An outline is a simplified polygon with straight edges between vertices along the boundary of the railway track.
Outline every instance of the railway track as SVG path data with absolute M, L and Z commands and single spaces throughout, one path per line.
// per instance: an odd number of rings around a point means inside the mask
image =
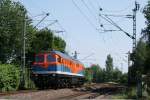
M 92 85 L 87 87 L 86 86 L 87 90 L 85 90 L 81 92 L 80 92 L 70 95 L 58 98 L 56 99 L 65 100 L 69 100 L 67 99 L 71 100 L 86 99 L 96 99 L 97 97 L 102 98 L 108 97 L 107 96 L 112 94 L 118 91 L 120 91 L 125 87 L 121 86 L 117 86 L 117 85 L 112 86 L 109 84 L 101 84 L 101 86 L 100 87 L 96 87 L 97 84 Z
M 2 98 L 9 97 L 9 98 L 22 99 L 22 98 L 26 100 L 26 99 L 31 100 L 29 99 L 34 100 L 42 100 L 40 99 L 49 100 L 69 100 L 67 99 L 71 100 L 86 99 L 98 99 L 96 98 L 104 99 L 108 97 L 114 93 L 119 91 L 123 91 L 121 90 L 125 88 L 122 86 L 117 85 L 108 83 L 100 83 L 102 84 L 97 84 L 85 85 L 79 88 L 68 88 L 60 89 L 54 90 L 56 89 L 37 90 L 22 90 L 20 91 L 0 93 L 0 97 Z

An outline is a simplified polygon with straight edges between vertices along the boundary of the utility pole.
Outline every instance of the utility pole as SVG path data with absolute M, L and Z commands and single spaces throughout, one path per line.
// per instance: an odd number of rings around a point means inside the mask
M 100 15 L 101 19 L 102 18 L 117 28 L 121 31 L 123 32 L 129 37 L 133 40 L 132 55 L 132 58 L 128 59 L 128 60 L 132 60 L 132 65 L 134 65 L 136 52 L 136 14 L 140 7 L 140 3 L 139 5 L 135 0 L 135 6 L 133 10 L 131 11 L 133 11 L 133 15 L 126 15 L 126 18 L 132 18 L 133 20 L 133 35 L 131 35 L 125 31 L 120 27 L 112 20 L 107 16 L 106 15 L 104 16 L 103 17 L 101 13 Z M 128 68 L 129 81 L 128 79 L 129 85 L 132 80 L 136 80 L 137 86 L 137 98 L 138 98 L 142 96 L 142 86 L 141 82 L 142 84 L 141 78 L 141 74 L 139 70 L 135 70 L 133 71 L 129 64 L 130 61 L 128 61 L 128 66 L 129 70 Z M 136 79 L 135 76 L 131 75 L 131 73 L 134 73 L 136 75 Z M 131 54 L 129 54 L 129 58 L 130 56 Z
M 136 47 L 136 14 L 140 7 L 140 6 L 135 0 L 135 8 L 133 10 L 133 38 L 134 36 L 133 41 L 133 53 L 135 51 Z
M 23 43 L 22 47 L 23 45 L 21 52 L 22 50 L 21 55 L 21 77 L 20 82 L 21 80 L 20 88 L 24 88 L 25 80 L 25 76 L 24 78 L 25 74 L 25 69 L 26 57 L 25 52 L 26 54 L 25 48 L 26 50 L 26 39 L 25 41 L 26 37 L 26 15 L 24 12 L 23 18 L 24 16 L 23 23 L 23 27 L 22 40 L 22 45 Z
M 135 8 L 133 10 L 133 38 L 134 36 L 133 42 L 133 46 L 132 53 L 134 53 L 133 56 L 134 56 L 133 59 L 133 64 L 134 66 L 134 62 L 136 53 L 136 14 L 140 7 L 140 6 L 135 0 Z M 142 96 L 142 85 L 141 74 L 139 70 L 134 71 L 136 72 L 136 77 L 137 91 L 137 99 L 141 98 Z
M 76 50 L 74 53 L 74 58 L 77 59 L 77 56 L 78 54 Z
M 23 17 L 24 17 L 23 22 L 23 28 L 22 39 L 23 43 L 22 41 L 23 46 L 21 52 L 22 50 L 21 55 L 21 83 L 20 88 L 24 88 L 25 82 L 26 66 L 26 28 L 27 24 L 26 26 L 28 20 L 25 11 Z M 34 28 L 36 28 L 48 15 L 49 17 L 49 13 L 46 13 L 46 16 L 42 19 L 40 21 Z
M 24 26 L 23 39 L 23 73 L 25 76 L 25 69 L 26 57 L 26 15 L 24 21 Z

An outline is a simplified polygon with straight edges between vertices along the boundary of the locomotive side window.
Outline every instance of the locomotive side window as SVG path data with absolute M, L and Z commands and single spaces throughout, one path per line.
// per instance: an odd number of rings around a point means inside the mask
M 79 64 L 75 65 L 78 67 L 79 67 Z
M 36 55 L 35 58 L 35 62 L 44 62 L 44 55 Z
M 59 57 L 58 56 L 57 61 L 61 63 L 61 57 Z
M 50 62 L 52 62 L 56 60 L 54 59 L 56 58 L 52 57 L 53 56 L 49 54 L 47 57 L 47 61 Z

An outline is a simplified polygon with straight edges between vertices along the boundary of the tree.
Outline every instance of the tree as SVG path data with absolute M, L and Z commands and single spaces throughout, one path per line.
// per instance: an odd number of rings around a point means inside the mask
M 110 54 L 107 56 L 106 63 L 106 71 L 108 72 L 112 72 L 113 70 L 113 59 Z
M 117 67 L 113 70 L 113 74 L 112 77 L 113 75 L 112 80 L 115 82 L 120 82 L 122 74 L 122 73 Z
M 144 15 L 144 16 L 146 19 L 146 26 L 147 24 L 146 29 L 145 27 L 143 34 L 144 32 L 143 36 L 144 34 L 144 37 L 147 37 L 143 40 L 145 40 L 147 44 L 147 49 L 146 47 L 147 53 L 147 55 L 144 69 L 144 74 L 147 75 L 147 79 L 148 79 L 148 78 L 150 74 L 150 55 L 149 57 L 150 53 L 150 1 L 148 0 L 148 2 L 143 11 Z M 149 80 L 146 80 L 144 84 L 146 83 L 147 85 L 147 91 L 150 95 L 150 90 L 149 92 L 150 88 L 150 83 L 149 85 L 150 82 L 148 82 Z
M 62 52 L 65 52 L 66 43 L 62 38 L 55 36 L 54 35 L 54 40 L 53 47 L 54 45 L 53 49 L 56 50 L 58 50 Z
M 25 20 L 26 18 L 27 24 L 27 33 L 29 33 L 26 38 L 27 44 L 27 50 L 31 39 L 27 38 L 30 37 L 30 38 L 32 37 L 30 32 L 32 28 L 31 21 L 30 21 L 28 16 L 25 17 L 26 14 L 27 16 L 27 12 L 23 5 L 22 5 L 18 2 L 14 2 L 11 0 L 2 0 L 0 3 L 0 60 L 2 63 L 6 63 L 14 61 L 18 63 L 20 62 L 21 58 L 22 43 L 23 37 L 23 29 Z M 19 61 L 17 61 L 18 59 Z
M 85 80 L 89 83 L 91 83 L 93 79 L 92 71 L 91 68 L 85 68 Z
M 64 52 L 66 47 L 66 43 L 62 38 L 55 36 L 51 30 L 47 29 L 45 29 L 37 31 L 32 41 L 31 46 L 31 52 L 37 53 L 45 51 L 58 50 Z
M 135 61 L 134 66 L 137 68 L 135 69 L 141 73 L 141 74 L 144 73 L 145 70 L 148 70 L 146 69 L 145 68 L 145 63 L 148 55 L 147 54 L 147 47 L 145 46 L 147 46 L 145 42 L 144 44 L 144 42 L 140 40 L 137 45 L 135 57 L 136 58 Z
M 108 80 L 108 81 L 112 81 L 112 77 L 113 69 L 113 59 L 110 54 L 107 56 L 106 63 L 106 71 L 107 75 L 106 76 Z
M 147 55 L 150 55 L 150 1 L 148 1 L 148 3 L 145 7 L 143 11 L 144 15 L 145 19 L 146 17 L 146 22 L 147 26 L 144 30 L 143 33 L 145 34 L 143 34 L 145 38 L 146 36 L 147 50 Z M 150 65 L 149 67 L 150 61 L 150 56 L 147 56 L 145 64 L 145 73 L 149 73 L 150 71 Z
M 27 57 L 26 57 L 28 62 L 32 62 L 34 59 L 34 54 L 42 52 L 48 52 L 52 50 L 57 50 L 63 52 L 65 52 L 66 44 L 66 43 L 62 38 L 55 36 L 53 32 L 49 29 L 45 28 L 47 29 L 38 30 L 36 31 L 33 38 L 32 37 L 32 41 L 30 45 L 30 48 L 27 54 L 26 53 Z
M 52 45 L 53 41 L 53 34 L 50 30 L 46 29 L 42 29 L 44 30 L 37 31 L 31 43 L 31 50 L 30 48 L 31 52 L 36 53 L 43 52 L 44 51 L 48 51 L 52 50 L 52 47 L 53 43 Z
M 93 78 L 93 82 L 102 82 L 103 78 L 102 77 L 102 71 L 101 67 L 97 64 L 92 64 L 94 65 L 90 65 L 92 66 L 90 67 L 92 72 Z
M 119 82 L 123 84 L 127 85 L 128 79 L 128 74 L 127 73 L 123 73 L 120 77 L 120 81 Z

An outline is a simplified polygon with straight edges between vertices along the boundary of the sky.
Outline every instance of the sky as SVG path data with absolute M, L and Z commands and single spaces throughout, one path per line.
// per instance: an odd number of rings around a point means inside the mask
M 105 68 L 105 61 L 107 57 L 108 53 L 109 55 L 110 53 L 113 58 L 114 67 L 118 68 L 124 72 L 128 72 L 127 59 L 127 54 L 125 54 L 129 51 L 132 51 L 132 39 L 131 39 L 122 32 L 120 31 L 104 32 L 101 30 L 118 30 L 118 29 L 106 21 L 102 19 L 99 15 L 105 14 L 110 15 L 121 15 L 121 17 L 118 17 L 108 16 L 123 29 L 132 35 L 133 26 L 132 21 L 133 23 L 132 19 L 126 18 L 122 16 L 124 15 L 133 14 L 132 10 L 135 6 L 134 4 L 135 0 L 13 0 L 16 1 L 20 1 L 25 7 L 28 11 L 28 15 L 33 19 L 33 24 L 36 25 L 45 15 L 45 13 L 49 13 L 51 14 L 47 17 L 46 17 L 44 21 L 38 25 L 39 30 L 45 27 L 52 29 L 50 30 L 65 31 L 62 33 L 54 33 L 57 35 L 63 38 L 67 43 L 66 51 L 67 50 L 71 56 L 74 51 L 78 51 L 78 59 L 82 62 L 83 62 L 86 67 L 88 67 L 92 64 L 98 64 L 103 68 Z M 142 11 L 144 7 L 147 3 L 147 0 L 137 0 L 137 1 L 140 5 L 140 9 L 137 13 L 137 38 L 141 37 L 140 36 L 141 31 L 145 26 L 145 20 Z M 59 23 L 54 23 L 53 24 L 54 20 L 58 20 Z M 102 10 L 99 9 L 102 8 Z M 103 25 L 103 27 L 100 26 Z

